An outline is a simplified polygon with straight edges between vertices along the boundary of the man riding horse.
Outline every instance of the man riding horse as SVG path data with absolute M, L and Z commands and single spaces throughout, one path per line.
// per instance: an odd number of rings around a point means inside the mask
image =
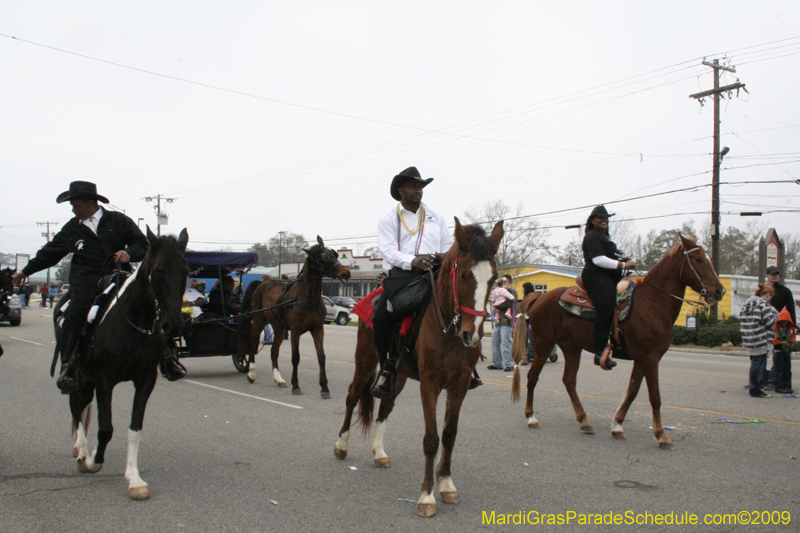
M 390 186 L 390 195 L 401 203 L 380 217 L 378 224 L 378 243 L 383 259 L 383 267 L 389 273 L 383 283 L 384 291 L 376 300 L 373 318 L 373 333 L 375 345 L 380 359 L 380 372 L 371 392 L 375 398 L 384 399 L 392 397 L 396 387 L 396 352 L 392 349 L 395 326 L 413 311 L 396 312 L 389 301 L 419 277 L 426 275 L 435 266 L 436 254 L 445 254 L 454 242 L 443 216 L 422 203 L 423 188 L 432 182 L 434 178 L 422 179 L 417 167 L 409 167 L 394 177 Z M 473 380 L 473 388 L 481 382 Z
M 69 358 L 76 349 L 98 286 L 98 281 L 104 276 L 113 272 L 115 263 L 128 272 L 133 271 L 130 262 L 141 262 L 148 248 L 148 240 L 131 219 L 122 213 L 104 209 L 98 205 L 98 201 L 108 204 L 109 200 L 98 194 L 95 183 L 74 180 L 67 190 L 56 198 L 57 203 L 70 202 L 75 217 L 68 221 L 62 228 L 12 280 L 17 287 L 27 277 L 41 270 L 54 266 L 69 253 L 73 254 L 69 275 L 70 291 L 70 303 L 66 309 L 60 344 L 61 370 L 56 384 L 64 395 L 78 390 L 78 382 Z M 166 347 L 161 369 L 170 380 L 179 379 L 185 375 L 185 370 L 175 358 L 170 356 Z

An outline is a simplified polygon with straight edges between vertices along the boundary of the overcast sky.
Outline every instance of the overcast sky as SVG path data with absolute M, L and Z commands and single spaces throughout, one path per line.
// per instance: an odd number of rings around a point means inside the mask
M 711 183 L 713 106 L 709 98 L 703 107 L 688 95 L 713 88 L 712 70 L 701 61 L 718 59 L 738 72 L 722 76 L 722 85 L 742 81 L 748 90 L 722 102 L 722 145 L 731 148 L 723 163 L 722 182 L 784 181 L 789 183 L 721 185 L 722 226 L 745 226 L 740 211 L 765 211 L 758 222 L 783 234 L 800 233 L 798 212 L 771 212 L 797 209 L 800 172 L 800 1 L 547 2 L 539 1 L 201 1 L 73 2 L 0 0 L 0 168 L 3 187 L 0 252 L 32 254 L 45 243 L 37 222 L 66 222 L 72 216 L 69 205 L 54 202 L 73 180 L 93 181 L 114 206 L 155 229 L 155 209 L 143 197 L 160 195 L 176 200 L 162 206 L 169 216 L 168 234 L 188 227 L 191 249 L 244 249 L 286 230 L 336 246 L 364 247 L 374 243 L 378 216 L 395 205 L 388 192 L 392 176 L 411 165 L 435 180 L 425 191 L 424 203 L 450 218 L 494 198 L 526 205 L 525 214 L 536 215 L 544 226 L 553 226 L 551 244 L 563 245 L 577 233 L 562 226 L 583 222 L 598 202 L 634 221 L 637 232 L 676 228 L 692 217 L 698 225 L 709 220 L 711 188 L 626 201 L 619 200 Z

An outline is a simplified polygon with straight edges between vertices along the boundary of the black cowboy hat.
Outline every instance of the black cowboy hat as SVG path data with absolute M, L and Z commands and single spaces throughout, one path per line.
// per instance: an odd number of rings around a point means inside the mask
M 774 266 L 770 266 L 770 267 L 766 269 L 766 274 L 770 275 L 775 274 L 781 275 L 780 274 L 780 270 L 778 267 Z
M 598 217 L 607 218 L 611 217 L 615 215 L 615 213 L 609 214 L 607 210 L 604 205 L 599 205 L 594 208 L 590 215 L 590 219 L 594 217 Z
M 423 188 L 433 181 L 435 178 L 422 179 L 420 174 L 416 167 L 409 167 L 393 178 L 390 188 L 391 196 L 396 200 L 400 201 L 401 198 L 398 190 L 403 183 L 408 180 L 415 180 L 422 184 Z
M 74 199 L 91 199 L 98 200 L 108 205 L 109 201 L 106 197 L 97 194 L 97 188 L 94 183 L 82 181 L 74 181 L 70 183 L 69 190 L 62 193 L 57 197 L 57 203 L 67 202 Z

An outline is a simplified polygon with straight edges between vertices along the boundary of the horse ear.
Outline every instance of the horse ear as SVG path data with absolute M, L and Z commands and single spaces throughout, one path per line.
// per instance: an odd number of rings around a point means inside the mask
M 491 234 L 491 238 L 494 244 L 494 253 L 497 253 L 500 243 L 504 235 L 504 221 L 502 220 L 497 222 L 492 230 Z
M 324 247 L 324 243 L 322 238 L 318 235 L 317 237 L 317 241 L 320 246 L 323 247 Z
M 188 233 L 186 228 L 184 228 L 179 235 L 178 242 L 179 245 L 181 249 L 185 253 L 189 238 Z
M 462 253 L 468 253 L 469 249 L 469 237 L 460 222 L 458 217 L 454 217 L 455 221 L 455 227 L 454 234 L 455 240 L 458 244 L 459 248 Z
M 312 254 L 311 253 L 311 250 L 309 249 L 303 249 L 304 252 L 308 255 Z
M 146 234 L 149 245 L 151 249 L 157 249 L 159 244 L 158 239 L 158 237 L 154 234 L 152 232 L 148 224 L 146 227 L 147 230 Z
M 680 233 L 678 234 L 681 240 L 683 247 L 687 250 L 696 246 L 697 238 L 695 237 L 686 238 L 681 234 Z

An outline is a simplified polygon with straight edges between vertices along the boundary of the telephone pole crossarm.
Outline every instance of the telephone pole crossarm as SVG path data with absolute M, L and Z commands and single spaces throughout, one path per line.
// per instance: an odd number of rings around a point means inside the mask
M 698 99 L 713 95 L 731 91 L 745 88 L 745 84 L 738 82 L 733 84 L 732 84 L 713 89 L 690 95 L 689 97 Z

